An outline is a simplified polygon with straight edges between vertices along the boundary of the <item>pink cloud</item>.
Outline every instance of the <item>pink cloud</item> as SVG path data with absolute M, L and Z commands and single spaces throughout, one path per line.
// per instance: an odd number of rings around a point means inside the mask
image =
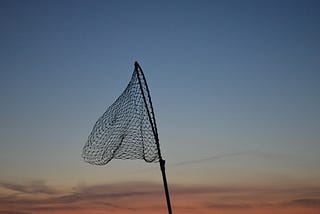
M 113 184 L 83 185 L 74 188 L 69 192 L 64 192 L 53 187 L 47 185 L 43 182 L 34 182 L 22 184 L 18 184 L 11 182 L 1 182 L 1 188 L 9 190 L 13 190 L 17 193 L 11 194 L 5 194 L 0 192 L 0 213 L 54 213 L 67 213 L 87 211 L 89 213 L 94 210 L 99 211 L 109 211 L 115 213 L 133 213 L 165 211 L 165 199 L 163 193 L 163 189 L 162 184 L 146 182 L 130 182 Z M 320 187 L 273 188 L 255 187 L 227 186 L 222 187 L 208 186 L 192 186 L 170 185 L 172 203 L 176 213 L 190 213 L 194 212 L 201 213 L 216 210 L 234 211 L 262 209 L 272 209 L 292 208 L 296 207 L 308 209 L 320 209 Z

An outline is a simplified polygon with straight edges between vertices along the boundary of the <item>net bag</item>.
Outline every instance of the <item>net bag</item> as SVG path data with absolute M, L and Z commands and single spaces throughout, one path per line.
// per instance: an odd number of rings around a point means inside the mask
M 128 85 L 121 95 L 117 99 L 105 112 L 97 121 L 94 126 L 83 149 L 82 156 L 86 162 L 96 165 L 102 165 L 106 164 L 112 159 L 143 159 L 147 162 L 159 162 L 159 157 L 158 150 L 155 138 L 154 131 L 156 131 L 155 121 L 150 97 L 148 91 L 146 80 L 142 72 L 136 66 L 135 68 L 130 81 Z M 153 117 L 149 115 L 151 111 Z

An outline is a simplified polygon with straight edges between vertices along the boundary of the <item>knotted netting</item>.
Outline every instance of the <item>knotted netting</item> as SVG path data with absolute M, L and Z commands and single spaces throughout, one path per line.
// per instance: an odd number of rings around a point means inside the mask
M 112 159 L 143 159 L 148 162 L 155 162 L 159 161 L 158 147 L 157 146 L 154 131 L 156 132 L 155 122 L 151 101 L 148 92 L 147 84 L 142 72 L 135 66 L 130 82 L 124 91 L 111 106 L 107 108 L 106 112 L 101 116 L 95 124 L 91 133 L 83 149 L 82 156 L 86 162 L 97 165 L 102 165 L 106 164 Z

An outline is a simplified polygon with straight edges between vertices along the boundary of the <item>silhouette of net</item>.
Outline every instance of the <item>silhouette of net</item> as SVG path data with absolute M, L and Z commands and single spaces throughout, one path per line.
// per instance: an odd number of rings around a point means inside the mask
M 155 127 L 155 122 L 153 117 L 151 120 L 152 124 L 151 125 L 146 107 L 152 112 L 151 101 L 147 95 L 147 86 L 142 74 L 136 67 L 130 81 L 123 93 L 118 98 L 106 111 L 98 120 L 95 124 L 91 133 L 83 149 L 82 156 L 86 162 L 97 165 L 102 165 L 106 164 L 112 159 L 143 159 L 148 162 L 157 162 L 159 159 L 155 137 L 152 130 L 152 126 Z M 144 102 L 142 93 L 144 93 L 147 105 Z M 140 87 L 138 78 L 140 78 L 141 83 L 141 87 Z

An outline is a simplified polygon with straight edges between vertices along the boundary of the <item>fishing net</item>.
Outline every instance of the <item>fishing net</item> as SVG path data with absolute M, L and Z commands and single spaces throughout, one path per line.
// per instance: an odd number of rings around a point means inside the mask
M 159 158 L 155 135 L 157 135 L 154 116 L 150 97 L 145 78 L 141 69 L 140 71 L 136 65 L 130 82 L 124 91 L 111 106 L 107 108 L 106 112 L 101 116 L 95 124 L 91 133 L 83 149 L 82 156 L 86 162 L 97 165 L 102 165 L 106 164 L 112 159 L 143 159 L 148 162 L 155 162 L 159 161 Z

